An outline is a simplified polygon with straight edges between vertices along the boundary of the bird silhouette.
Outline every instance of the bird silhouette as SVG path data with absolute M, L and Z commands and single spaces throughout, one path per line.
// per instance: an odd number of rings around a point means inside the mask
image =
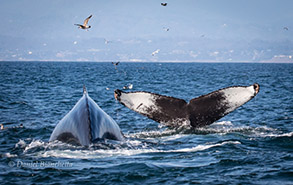
M 83 25 L 79 24 L 75 24 L 77 27 L 78 25 L 78 28 L 89 30 L 88 29 L 92 27 L 89 25 L 87 25 L 89 20 L 92 16 L 91 14 L 89 17 L 85 19 Z
M 164 31 L 166 31 L 166 32 L 170 30 L 168 27 L 163 27 Z
M 120 63 L 119 61 L 117 62 L 112 62 L 113 65 L 116 66 Z
M 119 61 L 117 62 L 112 62 L 112 63 L 115 67 L 116 70 L 117 68 L 117 67 L 120 62 Z
M 104 43 L 107 44 L 114 42 L 109 40 L 108 40 L 104 38 Z
M 167 6 L 167 3 L 161 3 L 162 6 Z

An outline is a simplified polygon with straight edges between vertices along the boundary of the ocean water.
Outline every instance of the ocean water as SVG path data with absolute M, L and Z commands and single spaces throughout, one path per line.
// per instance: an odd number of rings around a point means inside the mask
M 65 183 L 76 184 L 84 183 L 91 184 L 172 184 L 208 183 L 215 184 L 293 184 L 293 64 L 247 64 L 223 63 L 219 64 L 185 63 L 120 63 L 116 68 L 110 63 L 31 62 L 0 62 L 0 123 L 4 124 L 5 129 L 0 131 L 0 183 L 5 184 L 61 184 Z M 115 100 L 113 95 L 114 89 L 120 89 L 129 84 L 133 85 L 132 91 L 148 91 L 184 99 L 188 101 L 193 98 L 224 87 L 239 85 L 250 85 L 254 83 L 260 83 L 260 93 L 252 100 L 235 111 L 211 125 L 197 129 L 187 128 L 169 129 L 124 107 Z M 90 97 L 107 113 L 118 123 L 127 138 L 125 142 L 120 142 L 107 140 L 87 147 L 73 146 L 59 142 L 48 143 L 49 137 L 55 126 L 75 104 L 82 96 L 82 85 L 86 85 Z

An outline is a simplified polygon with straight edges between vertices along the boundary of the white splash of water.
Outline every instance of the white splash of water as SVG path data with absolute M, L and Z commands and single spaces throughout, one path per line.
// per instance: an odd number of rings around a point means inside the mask
M 1 157 L 14 158 L 18 156 L 16 154 L 12 154 L 8 152 L 1 155 L 3 156 Z
M 25 148 L 25 147 L 27 144 L 24 140 L 20 139 L 18 143 L 15 144 L 15 148 Z
M 292 137 L 293 136 L 293 132 L 288 133 L 284 133 L 280 134 L 282 133 L 276 134 L 272 133 L 260 132 L 256 134 L 258 135 L 256 136 L 261 137 Z
M 176 150 L 172 150 L 172 152 L 193 152 L 205 150 L 210 148 L 224 145 L 229 144 L 242 144 L 238 141 L 226 141 L 224 142 L 215 144 L 199 145 L 195 147 L 189 148 L 180 149 Z
M 89 147 L 75 146 L 56 141 L 48 143 L 40 140 L 34 140 L 29 143 L 21 139 L 15 146 L 17 148 L 24 148 L 23 152 L 26 156 L 37 157 L 55 157 L 83 159 L 89 159 L 115 157 L 133 156 L 137 155 L 155 153 L 181 153 L 202 151 L 214 147 L 218 147 L 229 144 L 235 145 L 242 144 L 238 141 L 226 141 L 218 143 L 205 143 L 192 147 L 167 150 L 152 147 L 148 142 L 156 141 L 165 142 L 173 141 L 187 137 L 191 137 L 198 132 L 222 133 L 240 132 L 252 138 L 265 137 L 292 137 L 293 132 L 287 133 L 282 133 L 276 129 L 265 126 L 257 127 L 242 126 L 238 127 L 233 125 L 232 122 L 227 121 L 223 121 L 212 124 L 214 125 L 194 130 L 195 132 L 187 133 L 170 129 L 162 130 L 144 131 L 127 135 L 129 139 L 123 143 L 110 143 L 112 142 L 101 144 L 102 148 L 94 145 Z
M 43 151 L 38 152 L 33 154 L 33 156 L 38 157 L 45 157 L 43 158 L 50 157 L 72 158 L 81 159 L 87 159 L 102 158 L 106 158 L 114 156 L 130 156 L 143 154 L 158 153 L 177 153 L 194 152 L 201 151 L 214 147 L 216 147 L 228 144 L 241 144 L 240 142 L 236 141 L 225 141 L 221 143 L 211 144 L 206 144 L 195 146 L 197 147 L 179 149 L 175 150 L 165 150 L 150 148 L 128 149 L 118 148 L 120 149 L 112 149 L 82 150 L 77 150 L 67 149 L 63 150 L 59 149 Z
M 233 126 L 232 122 L 230 121 L 223 121 L 219 122 L 216 122 L 211 125 L 220 125 Z
M 159 138 L 164 141 L 170 141 L 175 140 L 180 138 L 181 140 L 181 138 L 191 136 L 189 135 L 176 134 L 177 135 L 166 136 L 161 137 L 163 138 Z
M 32 142 L 25 147 L 24 152 L 25 153 L 32 149 L 33 148 L 42 147 L 46 146 L 45 143 L 45 142 L 38 140 L 33 140 Z

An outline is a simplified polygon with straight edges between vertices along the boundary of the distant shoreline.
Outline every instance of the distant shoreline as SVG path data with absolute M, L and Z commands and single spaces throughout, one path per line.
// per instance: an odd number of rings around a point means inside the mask
M 265 63 L 284 64 L 293 64 L 293 60 L 289 61 L 273 61 L 269 60 L 265 61 L 208 61 L 204 60 L 190 61 L 169 60 L 165 61 L 154 61 L 136 60 L 128 60 L 122 61 L 124 60 L 119 60 L 120 62 L 124 63 L 252 63 Z M 119 61 L 117 60 L 112 60 L 94 61 L 82 61 L 64 60 L 58 60 L 60 61 L 54 60 L 37 60 L 39 61 L 31 60 L 0 60 L 0 64 L 2 62 L 65 62 L 81 63 L 85 62 L 100 63 L 108 63 L 116 61 Z

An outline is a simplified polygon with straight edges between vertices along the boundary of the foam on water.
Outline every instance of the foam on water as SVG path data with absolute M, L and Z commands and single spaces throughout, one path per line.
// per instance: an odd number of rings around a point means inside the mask
M 195 147 L 178 149 L 174 150 L 167 150 L 152 148 L 130 148 L 132 149 L 127 148 L 105 149 L 78 149 L 74 147 L 70 149 L 60 149 L 61 147 L 57 149 L 48 149 L 51 143 L 46 143 L 39 141 L 32 141 L 25 149 L 24 153 L 31 157 L 38 157 L 36 158 L 42 157 L 46 158 L 49 157 L 68 158 L 83 159 L 106 158 L 113 157 L 113 156 L 117 157 L 138 155 L 142 154 L 159 153 L 178 153 L 202 151 L 214 147 L 222 146 L 228 144 L 242 144 L 237 141 L 226 141 L 219 143 L 209 144 L 205 144 L 199 145 Z M 31 153 L 27 152 L 34 147 L 48 148 L 47 149 Z M 52 145 L 56 146 L 55 143 Z
M 73 146 L 69 144 L 58 142 L 58 141 L 47 143 L 40 140 L 34 140 L 27 145 L 25 141 L 21 140 L 14 146 L 17 148 L 24 148 L 23 153 L 29 156 L 34 157 L 51 157 L 74 158 L 80 159 L 99 158 L 105 158 L 115 156 L 128 156 L 144 154 L 155 153 L 190 152 L 194 152 L 199 151 L 206 150 L 213 147 L 216 147 L 228 144 L 242 144 L 238 141 L 225 141 L 218 143 L 212 143 L 200 144 L 194 147 L 181 148 L 168 150 L 160 149 L 148 145 L 146 141 L 151 140 L 155 142 L 159 140 L 161 142 L 165 142 L 179 140 L 184 140 L 185 137 L 190 137 L 190 134 L 174 134 L 175 130 L 167 130 L 162 131 L 154 131 L 142 132 L 128 135 L 130 139 L 125 142 L 127 143 L 117 143 L 116 145 L 104 143 L 102 149 L 100 145 L 93 145 L 88 148 L 79 146 Z M 261 137 L 292 137 L 293 132 L 287 133 L 276 133 L 276 130 L 271 128 L 266 127 L 259 127 L 255 128 L 251 127 L 236 127 L 232 126 L 232 128 L 218 129 L 212 128 L 203 128 L 199 130 L 210 131 L 212 129 L 212 133 L 223 133 L 242 132 L 246 133 L 250 137 L 254 138 Z M 219 126 L 225 125 L 229 126 L 234 125 L 230 122 L 221 122 L 214 125 Z M 143 140 L 138 140 L 139 136 L 143 136 Z
M 3 154 L 2 153 L 1 157 L 12 158 L 18 157 L 17 156 L 16 154 L 12 154 L 8 152 Z
M 38 148 L 41 147 L 45 147 L 48 145 L 44 142 L 39 140 L 34 140 L 26 146 L 24 150 L 24 153 L 26 153 L 32 149 Z
M 200 128 L 184 127 L 179 128 L 175 129 L 169 129 L 167 128 L 158 130 L 146 131 L 142 131 L 137 133 L 133 133 L 126 135 L 127 137 L 132 138 L 137 138 L 150 139 L 159 138 L 163 139 L 164 138 L 168 138 L 165 140 L 172 140 L 172 137 L 183 137 L 179 135 L 181 134 L 186 135 L 194 134 L 198 135 L 207 134 L 219 134 L 223 135 L 231 133 L 239 133 L 247 135 L 252 137 L 256 137 L 260 136 L 264 137 L 269 136 L 272 134 L 277 134 L 277 136 L 280 131 L 276 130 L 278 129 L 271 128 L 267 126 L 260 126 L 256 127 L 250 126 L 235 125 L 230 121 L 220 121 L 222 122 L 217 122 L 205 127 Z
M 238 141 L 225 141 L 225 142 L 214 144 L 199 145 L 195 147 L 190 148 L 186 148 L 174 150 L 169 151 L 171 152 L 192 152 L 206 150 L 210 148 L 224 145 L 229 144 L 242 144 Z
M 23 148 L 27 145 L 25 141 L 21 139 L 20 139 L 18 143 L 15 144 L 15 148 Z
M 126 135 L 126 142 L 106 141 L 103 143 L 99 143 L 89 146 L 90 147 L 75 146 L 57 141 L 48 143 L 41 140 L 37 140 L 21 139 L 15 144 L 15 148 L 22 149 L 24 155 L 32 157 L 43 157 L 45 158 L 50 157 L 73 158 L 79 159 L 100 158 L 105 158 L 115 156 L 128 156 L 144 154 L 157 153 L 191 152 L 206 150 L 210 148 L 230 144 L 241 144 L 241 141 L 226 141 L 215 143 L 206 143 L 191 147 L 181 147 L 178 145 L 178 149 L 169 149 L 165 150 L 157 147 L 157 143 L 173 142 L 177 141 L 181 142 L 188 138 L 192 139 L 194 134 L 218 134 L 239 133 L 251 138 L 280 137 L 292 137 L 293 132 L 287 133 L 283 133 L 275 129 L 264 126 L 255 127 L 245 126 L 235 126 L 231 121 L 222 121 L 213 124 L 207 127 L 195 129 L 192 128 L 188 129 L 167 129 L 162 128 L 159 130 L 141 131 L 143 132 L 133 133 Z M 18 155 L 6 153 L 4 156 L 9 157 L 15 157 Z
M 292 137 L 293 136 L 293 132 L 287 133 L 278 133 L 280 134 L 274 133 L 268 133 L 261 132 L 257 133 L 258 135 L 258 137 L 277 137 L 275 138 L 280 137 Z

